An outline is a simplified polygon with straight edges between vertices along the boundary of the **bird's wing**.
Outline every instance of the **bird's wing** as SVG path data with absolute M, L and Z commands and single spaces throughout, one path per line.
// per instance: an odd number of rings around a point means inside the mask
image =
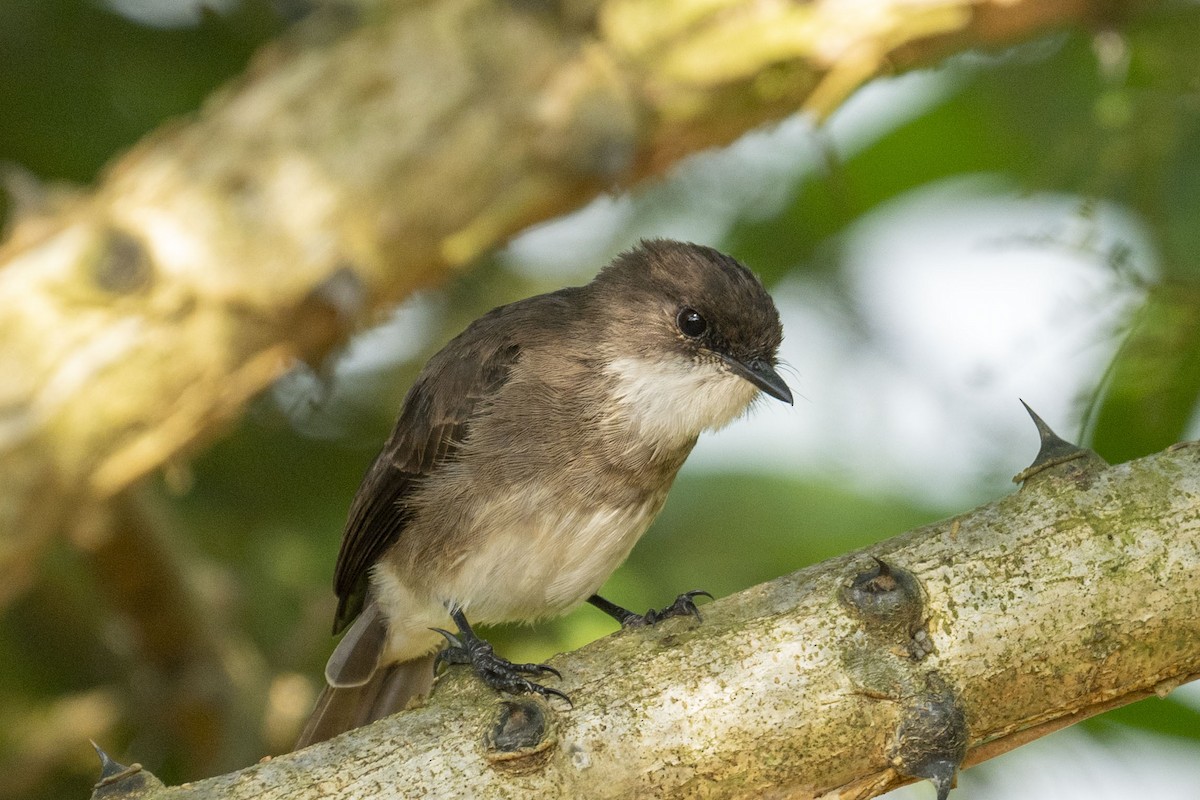
M 369 567 L 400 537 L 412 514 L 405 502 L 419 481 L 455 458 L 476 416 L 507 381 L 512 368 L 520 356 L 520 347 L 504 334 L 511 326 L 497 323 L 512 310 L 511 306 L 497 309 L 469 326 L 455 341 L 456 347 L 447 346 L 430 360 L 407 395 L 394 431 L 367 473 L 352 503 L 336 566 L 334 586 L 339 602 L 334 625 L 335 634 L 345 628 L 362 610 L 366 594 Z

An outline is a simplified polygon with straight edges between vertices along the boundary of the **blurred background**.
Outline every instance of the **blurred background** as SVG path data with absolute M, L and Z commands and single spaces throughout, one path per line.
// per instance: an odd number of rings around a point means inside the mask
M 1113 463 L 1139 457 L 1200 433 L 1200 3 L 1147 5 L 1115 29 L 1067 31 L 1002 51 L 959 54 L 932 68 L 869 83 L 819 129 L 799 116 L 682 163 L 667 177 L 526 232 L 452 284 L 418 295 L 351 341 L 337 359 L 317 370 L 300 366 L 258 400 L 235 428 L 202 455 L 147 483 L 126 509 L 169 556 L 160 568 L 200 597 L 209 655 L 166 653 L 176 644 L 132 641 L 127 618 L 139 598 L 116 598 L 98 581 L 87 543 L 63 542 L 41 561 L 33 588 L 0 613 L 0 799 L 85 797 L 98 773 L 89 736 L 122 761 L 139 761 L 170 784 L 224 772 L 288 749 L 320 685 L 334 600 L 329 586 L 344 515 L 360 477 L 389 431 L 405 390 L 423 360 L 472 318 L 499 303 L 588 279 L 611 256 L 647 235 L 710 243 L 741 258 L 768 281 L 784 315 L 786 374 L 798 400 L 793 408 L 765 403 L 728 430 L 701 440 L 655 526 L 603 592 L 633 610 L 666 604 L 681 590 L 703 586 L 718 597 L 1012 492 L 1011 476 L 1033 460 L 1038 439 L 1017 398 L 1026 400 L 1063 436 L 1091 445 Z M 168 118 L 193 110 L 304 8 L 302 3 L 259 0 L 0 0 L 0 151 L 10 187 L 29 180 L 87 184 L 110 159 Z M 974 798 L 1190 798 L 1200 783 L 1200 690 L 1184 687 L 1063 731 L 963 774 L 957 796 Z M 492 633 L 513 660 L 540 660 L 613 631 L 612 620 L 586 608 L 554 623 Z M 230 678 L 225 688 L 195 678 L 210 656 Z M 928 784 L 904 788 L 892 797 L 932 798 Z

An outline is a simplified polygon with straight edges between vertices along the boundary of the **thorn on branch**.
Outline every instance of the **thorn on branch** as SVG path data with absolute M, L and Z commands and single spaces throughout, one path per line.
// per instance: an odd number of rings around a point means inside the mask
M 101 764 L 101 782 L 111 779 L 127 770 L 129 768 L 112 759 L 94 740 L 89 740 L 96 752 Z
M 1061 476 L 1077 479 L 1091 475 L 1108 465 L 1100 456 L 1090 449 L 1080 447 L 1061 438 L 1021 399 L 1022 404 L 1032 419 L 1038 431 L 1040 442 L 1040 449 L 1032 464 L 1014 476 L 1013 482 L 1023 484 L 1036 475 L 1057 466 L 1071 462 L 1077 462 L 1068 470 L 1064 470 Z
M 931 674 L 927 682 L 927 691 L 908 706 L 898 727 L 890 756 L 892 763 L 898 771 L 909 777 L 928 779 L 935 785 L 938 800 L 945 800 L 955 784 L 957 772 L 965 757 L 968 743 L 968 732 L 964 713 L 955 694 L 937 674 Z
M 163 787 L 163 783 L 151 773 L 144 770 L 140 764 L 136 763 L 126 766 L 114 760 L 93 740 L 92 744 L 100 760 L 101 768 L 100 780 L 93 787 L 92 800 L 135 800 Z

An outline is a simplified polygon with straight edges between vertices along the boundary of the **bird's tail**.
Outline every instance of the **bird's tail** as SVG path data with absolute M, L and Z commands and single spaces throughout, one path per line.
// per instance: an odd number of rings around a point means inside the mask
M 433 666 L 435 653 L 387 666 L 379 665 L 387 635 L 386 624 L 375 603 L 368 603 L 336 648 L 326 667 L 326 685 L 297 742 L 295 750 L 325 740 L 338 734 L 367 724 L 405 708 L 412 699 L 429 695 L 434 677 Z
M 308 746 L 382 718 L 405 708 L 412 699 L 428 695 L 434 679 L 433 667 L 434 653 L 413 660 L 378 669 L 366 683 L 360 686 L 337 688 L 327 685 L 317 700 L 315 707 L 296 744 L 295 749 Z

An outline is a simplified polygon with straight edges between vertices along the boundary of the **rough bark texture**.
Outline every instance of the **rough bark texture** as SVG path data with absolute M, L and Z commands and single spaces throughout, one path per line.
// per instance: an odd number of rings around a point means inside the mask
M 576 705 L 570 710 L 525 699 L 505 700 L 458 674 L 442 682 L 429 704 L 308 749 L 217 778 L 174 789 L 153 787 L 139 796 L 159 800 L 218 798 L 514 798 L 541 797 L 638 798 L 871 798 L 915 776 L 932 777 L 946 788 L 965 752 L 970 764 L 1108 708 L 1171 689 L 1200 672 L 1200 445 L 1192 444 L 1112 468 L 1087 451 L 1044 452 L 1018 492 L 989 505 L 707 605 L 703 624 L 674 619 L 656 628 L 622 632 L 552 661 Z
M 482 0 L 394 3 L 362 1 L 316 17 L 259 54 L 242 78 L 212 98 L 195 117 L 165 126 L 110 165 L 98 187 L 21 219 L 0 251 L 0 606 L 29 586 L 37 553 L 54 532 L 88 522 L 89 512 L 142 477 L 210 439 L 297 357 L 318 358 L 365 314 L 443 276 L 527 225 L 577 207 L 593 195 L 662 171 L 687 153 L 728 142 L 749 129 L 803 108 L 822 116 L 871 76 L 932 59 L 956 48 L 1007 42 L 1115 8 L 1098 0 L 825 0 L 809 3 L 727 0 L 508 2 Z

